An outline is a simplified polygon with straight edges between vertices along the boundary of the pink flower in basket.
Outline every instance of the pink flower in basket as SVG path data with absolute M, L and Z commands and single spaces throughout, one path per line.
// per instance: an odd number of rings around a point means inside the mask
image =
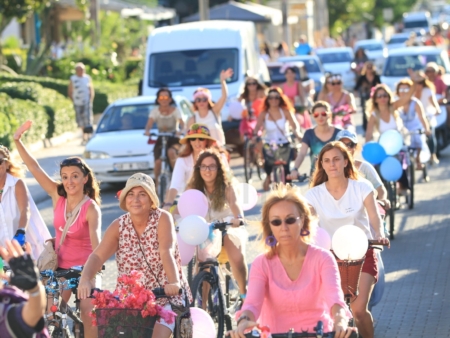
M 334 109 L 333 110 L 333 114 L 336 116 L 344 116 L 349 114 L 352 113 L 352 109 L 347 103 L 346 105 L 342 105 L 337 107 Z

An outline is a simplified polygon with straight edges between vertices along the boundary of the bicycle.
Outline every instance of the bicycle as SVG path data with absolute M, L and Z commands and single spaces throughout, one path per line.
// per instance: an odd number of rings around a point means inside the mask
M 175 133 L 169 132 L 171 133 L 163 132 L 159 132 L 158 134 L 152 133 L 150 135 L 150 139 L 153 135 L 153 137 L 161 137 L 162 143 L 160 161 L 161 159 L 161 171 L 159 176 L 158 181 L 157 193 L 160 201 L 164 201 L 165 193 L 169 186 L 171 178 L 172 170 L 167 154 L 167 150 L 168 138 L 173 137 Z M 153 142 L 156 143 L 156 140 Z
M 227 257 L 221 252 L 217 258 L 203 262 L 198 262 L 198 269 L 199 271 L 193 280 L 191 289 L 193 296 L 193 301 L 190 307 L 196 307 L 204 309 L 211 317 L 214 321 L 216 326 L 217 337 L 223 338 L 225 330 L 232 330 L 232 317 L 242 304 L 239 294 L 237 282 L 235 281 L 231 272 Z M 233 223 L 225 222 L 215 222 L 210 225 L 214 231 L 217 229 L 223 232 Z M 241 225 L 245 224 L 241 221 Z
M 318 321 L 317 325 L 314 329 L 315 333 L 309 332 L 305 332 L 297 333 L 293 331 L 293 329 L 286 333 L 272 333 L 266 331 L 268 331 L 266 327 L 262 327 L 258 326 L 258 329 L 271 335 L 266 335 L 266 337 L 279 338 L 335 338 L 335 332 L 331 332 L 325 333 L 323 327 L 323 322 Z M 252 331 L 252 332 L 245 334 L 246 338 L 262 337 L 257 329 Z M 358 338 L 358 332 L 352 332 L 349 338 Z
M 430 181 L 430 177 L 428 175 L 428 169 L 427 164 L 426 162 L 422 162 L 422 178 L 424 182 L 428 182 Z M 417 158 L 417 149 L 413 147 L 408 147 L 408 149 L 410 156 L 413 160 Z M 420 135 L 421 137 L 426 133 L 422 130 L 420 129 L 418 130 L 409 132 L 408 134 L 411 135 Z
M 245 133 L 244 138 L 243 154 L 244 160 L 244 171 L 246 182 L 250 184 L 252 177 L 255 170 L 258 177 L 261 181 L 262 161 L 261 155 L 257 150 L 256 143 Z M 260 141 L 255 141 L 258 142 Z
M 75 266 L 69 269 L 56 271 L 50 270 L 45 270 L 40 272 L 42 279 L 49 279 L 44 283 L 47 296 L 53 296 L 53 303 L 50 307 L 51 314 L 44 314 L 44 319 L 49 331 L 50 337 L 55 338 L 72 338 L 69 325 L 68 318 L 72 319 L 73 323 L 72 331 L 75 338 L 84 338 L 84 326 L 81 318 L 80 301 L 78 298 L 77 293 L 79 282 L 83 268 L 82 266 Z M 71 290 L 75 295 L 75 309 L 72 309 L 65 301 L 61 299 L 61 293 L 66 290 Z M 106 269 L 103 265 L 102 270 Z M 60 280 L 65 277 L 65 280 Z M 94 291 L 99 289 L 92 289 Z

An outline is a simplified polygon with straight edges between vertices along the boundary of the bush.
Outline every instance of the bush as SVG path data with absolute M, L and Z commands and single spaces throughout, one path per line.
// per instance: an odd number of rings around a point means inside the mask
M 75 119 L 75 113 L 71 101 L 52 89 L 44 88 L 40 84 L 29 82 L 23 83 L 7 82 L 0 86 L 0 92 L 3 92 L 7 94 L 12 98 L 32 101 L 38 104 L 44 108 L 48 117 L 46 120 L 48 124 L 45 136 L 49 138 L 59 135 L 67 131 L 73 130 L 76 128 Z
M 47 134 L 48 122 L 48 116 L 44 108 L 31 100 L 13 99 L 5 93 L 0 93 L 0 143 L 11 149 L 14 145 L 13 138 L 13 134 L 18 127 L 24 122 L 29 119 L 34 121 L 33 127 L 28 132 L 24 134 L 23 139 L 25 143 L 33 143 L 44 139 L 45 135 Z
M 122 85 L 105 82 L 95 83 L 94 82 L 95 94 L 93 105 L 94 113 L 102 113 L 109 104 L 119 99 L 137 96 L 138 90 L 138 86 Z M 0 83 L 5 82 L 34 82 L 39 84 L 46 88 L 55 90 L 67 98 L 67 93 L 69 82 L 68 80 L 59 80 L 46 77 L 20 76 L 14 76 L 4 73 L 0 73 Z

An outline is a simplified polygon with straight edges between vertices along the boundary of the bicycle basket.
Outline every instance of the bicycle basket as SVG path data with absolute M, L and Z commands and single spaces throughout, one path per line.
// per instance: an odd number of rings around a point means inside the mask
M 358 294 L 359 280 L 362 268 L 364 262 L 364 258 L 359 260 L 352 260 L 350 261 L 337 259 L 337 262 L 341 279 L 341 287 L 344 293 L 344 297 L 354 300 Z
M 265 161 L 268 165 L 272 166 L 277 162 L 281 161 L 284 162 L 289 163 L 291 152 L 291 148 L 290 144 L 279 144 L 274 147 L 271 145 L 266 143 L 263 148 L 263 152 Z
M 109 308 L 105 309 L 95 309 L 97 319 L 98 335 L 99 338 L 109 338 L 146 337 L 151 337 L 153 332 L 153 328 L 158 317 L 156 316 L 150 316 L 143 318 L 141 314 L 141 310 L 133 309 L 128 309 Z

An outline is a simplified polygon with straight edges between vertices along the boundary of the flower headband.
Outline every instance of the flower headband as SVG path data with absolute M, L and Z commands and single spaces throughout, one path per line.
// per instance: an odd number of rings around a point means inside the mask
M 188 132 L 188 136 L 196 134 L 201 134 L 205 135 L 210 136 L 210 132 L 208 128 L 205 126 L 204 126 L 197 124 L 193 124 Z
M 212 99 L 211 93 L 202 89 L 197 89 L 193 96 L 194 100 L 199 97 L 207 97 L 210 102 Z
M 10 152 L 8 148 L 2 145 L 0 145 L 0 150 L 2 150 L 5 154 L 8 160 L 10 157 Z
M 377 88 L 376 86 L 375 86 L 371 88 L 370 96 L 372 99 L 374 95 Z

